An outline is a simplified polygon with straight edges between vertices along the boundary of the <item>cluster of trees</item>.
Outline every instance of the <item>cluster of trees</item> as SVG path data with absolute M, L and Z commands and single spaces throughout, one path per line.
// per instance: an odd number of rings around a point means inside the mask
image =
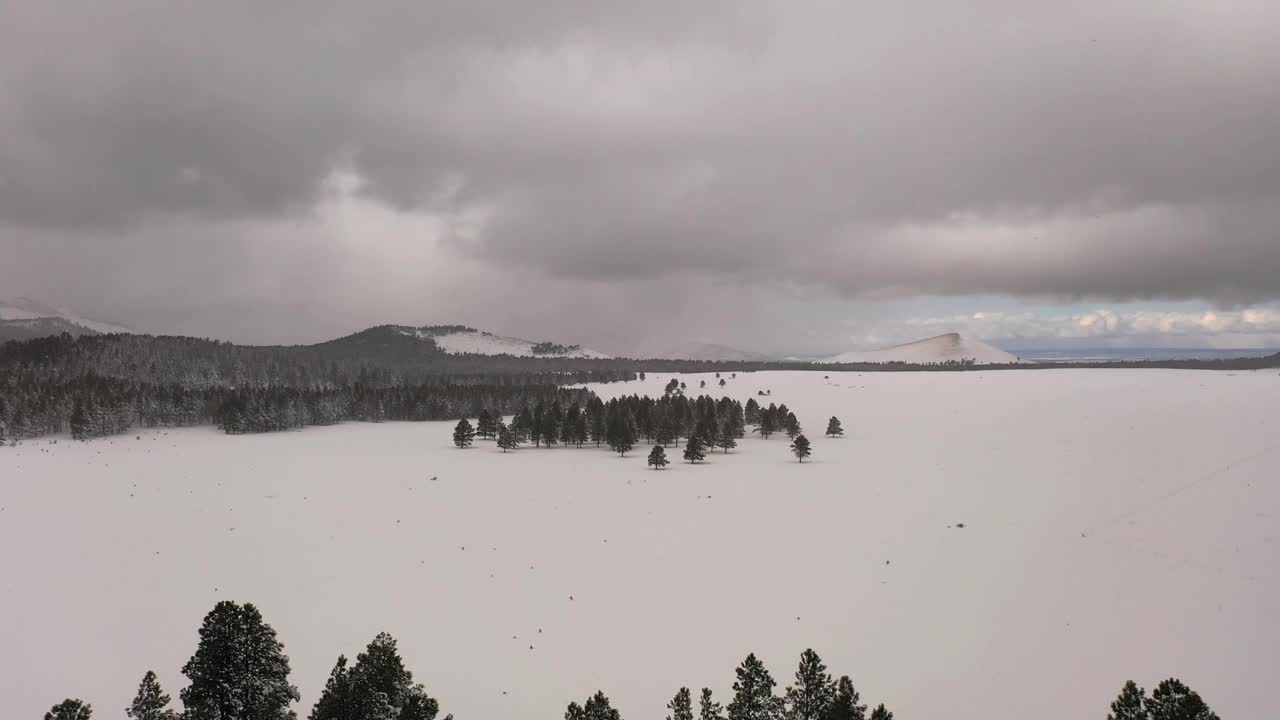
M 664 447 L 679 443 L 682 438 L 699 447 L 717 447 L 726 451 L 736 446 L 736 439 L 745 436 L 745 416 L 742 404 L 728 396 L 717 400 L 705 395 L 691 399 L 678 392 L 657 398 L 633 395 L 603 401 L 593 394 L 566 403 L 561 399 L 525 404 L 512 413 L 509 423 L 504 423 L 502 413 L 482 409 L 474 427 L 466 417 L 455 426 L 454 441 L 458 447 L 468 447 L 476 437 L 495 439 L 504 451 L 530 442 L 536 447 L 603 445 L 624 456 L 641 440 Z
M 1212 711 L 1200 696 L 1177 678 L 1171 678 L 1161 682 L 1149 697 L 1134 681 L 1127 681 L 1119 696 L 1112 704 L 1106 720 L 1219 720 L 1218 715 Z
M 190 682 L 179 694 L 184 710 L 180 713 L 169 707 L 171 700 L 152 670 L 144 675 L 132 703 L 124 711 L 131 720 L 295 720 L 296 712 L 289 706 L 301 699 L 298 689 L 289 682 L 290 664 L 276 633 L 253 604 L 222 601 L 203 619 L 196 651 L 181 670 Z M 393 636 L 380 632 L 350 666 L 346 657 L 340 655 L 320 696 L 307 720 L 435 720 L 440 707 L 405 667 Z M 45 720 L 92 720 L 92 706 L 78 699 L 67 699 L 56 705 L 45 715 Z
M 203 618 L 196 651 L 182 669 L 189 682 L 179 694 L 183 707 L 181 715 L 169 707 L 172 698 L 162 689 L 155 673 L 148 670 L 125 714 L 132 720 L 293 720 L 297 714 L 290 706 L 301 699 L 297 688 L 289 682 L 290 664 L 276 633 L 254 605 L 222 600 Z M 681 687 L 668 704 L 669 720 L 893 720 L 894 715 L 882 703 L 870 711 L 848 676 L 833 677 L 817 653 L 810 649 L 802 652 L 793 682 L 779 695 L 772 675 L 753 653 L 737 667 L 732 697 L 726 705 L 716 701 L 710 688 L 702 688 L 696 713 L 690 688 Z M 307 720 L 435 720 L 441 708 L 405 666 L 392 636 L 380 632 L 352 664 L 340 654 L 323 689 Z M 1163 681 L 1149 697 L 1130 680 L 1112 705 L 1108 720 L 1219 720 L 1200 696 L 1177 679 Z M 570 702 L 564 720 L 621 720 L 621 714 L 599 690 L 582 704 Z M 92 720 L 92 706 L 79 699 L 67 699 L 51 707 L 44 720 Z

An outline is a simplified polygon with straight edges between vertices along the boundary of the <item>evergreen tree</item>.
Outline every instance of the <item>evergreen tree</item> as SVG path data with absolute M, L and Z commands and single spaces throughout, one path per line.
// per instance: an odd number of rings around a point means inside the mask
M 175 711 L 166 708 L 171 700 L 169 695 L 163 692 L 156 675 L 153 671 L 147 671 L 140 684 L 137 694 L 130 707 L 126 709 L 126 715 L 133 720 L 173 720 L 177 717 Z
M 811 649 L 807 649 L 802 654 L 795 676 L 795 684 L 787 688 L 785 693 L 786 715 L 787 720 L 828 720 L 827 716 L 832 708 L 836 691 L 835 684 L 820 657 Z
M 476 428 L 476 435 L 482 438 L 492 438 L 496 436 L 497 420 L 491 415 L 487 409 L 482 408 L 479 413 Z
M 608 434 L 607 425 L 607 421 L 602 408 L 593 413 L 590 420 L 589 437 L 590 441 L 595 443 L 596 447 L 600 447 L 602 442 L 607 439 Z
M 357 709 L 353 691 L 350 672 L 347 667 L 348 661 L 344 655 L 340 655 L 320 696 L 308 717 L 309 720 L 341 719 L 346 720 L 354 717 Z
M 747 424 L 758 425 L 760 418 L 760 408 L 757 402 L 754 398 L 749 398 L 745 406 L 745 412 L 744 419 Z
M 837 682 L 830 714 L 827 720 L 864 720 L 866 706 L 859 704 L 860 696 L 848 676 L 842 676 Z
M 453 435 L 453 442 L 459 448 L 467 448 L 472 444 L 475 433 L 471 425 L 467 419 L 463 418 L 458 423 L 455 428 Z
M 509 428 L 504 425 L 499 425 L 497 433 L 497 446 L 502 449 L 504 453 L 509 450 L 518 448 L 518 437 Z
M 707 688 L 702 688 L 699 704 L 700 707 L 699 720 L 724 720 L 723 713 L 723 708 L 721 704 L 713 700 L 711 690 Z
M 580 413 L 575 420 L 573 434 L 573 439 L 577 447 L 581 448 L 588 438 L 588 419 L 585 413 Z
M 791 446 L 791 450 L 801 463 L 807 457 L 811 456 L 811 450 L 810 443 L 804 435 L 798 435 L 794 440 Z
M 248 602 L 242 606 L 230 601 L 222 601 L 206 616 L 199 632 L 200 640 L 196 652 L 181 670 L 191 681 L 180 693 L 185 709 L 184 720 L 293 720 L 295 715 L 288 705 L 299 699 L 298 689 L 288 683 L 289 663 L 275 632 L 263 619 L 256 607 Z
M 734 698 L 727 707 L 727 720 L 780 720 L 783 716 L 783 701 L 772 693 L 776 683 L 763 665 L 754 654 L 750 654 L 736 670 L 737 679 L 733 685 Z
M 67 699 L 54 706 L 44 716 L 44 720 L 90 720 L 92 713 L 92 706 L 77 699 Z
M 379 720 L 434 720 L 439 710 L 437 701 L 429 697 L 422 685 L 413 683 L 412 673 L 405 668 L 396 648 L 396 641 L 388 633 L 380 633 L 357 658 L 355 664 L 347 671 L 345 657 L 340 657 L 321 696 L 312 711 L 309 720 L 361 720 L 367 718 Z
M 723 388 L 727 385 L 725 379 L 721 378 L 719 381 L 719 385 L 722 389 Z
M 731 449 L 736 448 L 736 441 L 731 423 L 727 422 L 722 426 L 716 441 L 716 446 L 722 449 L 725 454 Z
M 666 720 L 694 720 L 690 690 L 686 687 L 681 687 L 666 707 L 672 712 L 667 716 Z
M 800 424 L 794 413 L 787 413 L 785 416 L 785 432 L 789 439 L 794 440 L 802 431 Z
M 580 706 L 575 702 L 571 702 L 565 714 L 565 720 L 622 720 L 619 712 L 611 707 L 610 701 L 602 692 L 598 692 L 586 701 L 585 705 Z
M 1147 709 L 1151 720 L 1218 720 L 1217 714 L 1213 712 L 1197 693 L 1175 678 L 1170 678 L 1160 683 L 1153 691 L 1147 702 Z
M 647 464 L 656 470 L 665 467 L 669 463 L 662 445 L 654 445 L 648 457 Z
M 883 704 L 880 704 L 872 711 L 869 720 L 893 720 L 894 716 L 892 712 L 888 710 Z
M 687 442 L 683 454 L 684 459 L 692 463 L 696 463 L 705 459 L 705 452 L 701 437 L 697 435 L 691 435 Z
M 1107 715 L 1107 720 L 1148 720 L 1148 712 L 1146 706 L 1148 700 L 1144 690 L 1138 687 L 1132 680 L 1126 682 L 1119 696 L 1111 705 L 1111 713 Z
M 832 437 L 842 436 L 844 431 L 843 431 L 840 420 L 833 415 L 829 420 L 825 435 Z

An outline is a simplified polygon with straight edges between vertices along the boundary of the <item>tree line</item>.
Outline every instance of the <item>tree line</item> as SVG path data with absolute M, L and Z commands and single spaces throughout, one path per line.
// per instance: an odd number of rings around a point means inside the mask
M 254 605 L 222 600 L 203 618 L 196 650 L 181 670 L 188 682 L 178 695 L 184 710 L 170 708 L 172 697 L 163 690 L 154 671 L 146 671 L 125 714 L 132 720 L 295 720 L 301 693 L 289 681 L 290 663 L 282 642 Z M 681 686 L 667 704 L 667 720 L 891 720 L 895 717 L 882 703 L 870 710 L 847 674 L 835 679 L 817 653 L 810 649 L 803 651 L 792 683 L 779 695 L 776 682 L 761 660 L 751 653 L 737 668 L 728 704 L 717 702 L 709 688 L 701 689 L 696 716 L 690 688 Z M 308 720 L 436 720 L 441 706 L 405 666 L 393 636 L 379 633 L 352 662 L 340 654 L 318 699 L 307 716 Z M 1110 720 L 1219 720 L 1202 698 L 1177 678 L 1162 681 L 1150 697 L 1132 681 L 1126 683 L 1106 719 Z M 622 720 L 622 714 L 600 690 L 581 703 L 569 702 L 563 720 Z M 67 698 L 50 709 L 44 720 L 91 720 L 94 708 L 83 700 Z

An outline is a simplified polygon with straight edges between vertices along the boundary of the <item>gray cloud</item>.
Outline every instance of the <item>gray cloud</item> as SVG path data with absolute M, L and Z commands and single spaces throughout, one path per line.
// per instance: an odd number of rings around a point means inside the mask
M 833 292 L 851 299 L 984 293 L 1026 296 L 1201 299 L 1225 305 L 1280 298 L 1280 146 L 1270 137 L 1280 125 L 1280 10 L 1268 2 L 1033 3 L 987 0 L 959 3 L 729 2 L 449 1 L 429 3 L 216 3 L 197 6 L 134 0 L 120 3 L 10 3 L 0 14 L 0 252 L 0 283 L 33 294 L 105 302 L 137 324 L 229 329 L 242 322 L 233 302 L 266 305 L 255 338 L 305 325 L 309 336 L 424 304 L 435 311 L 507 318 L 442 295 L 483 282 L 554 308 L 630 300 L 648 326 L 718 296 L 739 303 L 798 292 Z M 358 176 L 357 193 L 384 211 L 334 212 L 334 174 Z M 528 321 L 547 334 L 583 326 L 571 313 L 544 312 Z M 352 293 L 319 319 L 306 310 L 330 302 L 325 287 Z M 594 340 L 619 334 L 602 320 L 587 330 Z

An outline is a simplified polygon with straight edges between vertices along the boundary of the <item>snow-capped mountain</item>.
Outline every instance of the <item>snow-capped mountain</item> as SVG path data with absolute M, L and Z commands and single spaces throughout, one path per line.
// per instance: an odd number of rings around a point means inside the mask
M 449 354 L 510 355 L 520 357 L 551 357 L 608 359 L 609 355 L 577 345 L 563 345 L 546 341 L 537 342 L 513 337 L 502 336 L 462 326 L 427 326 L 418 328 L 406 327 L 397 328 L 402 334 L 432 340 L 438 349 Z
M 0 342 L 11 340 L 22 340 L 59 334 L 65 332 L 75 336 L 88 334 L 131 333 L 136 331 L 123 325 L 85 318 L 64 307 L 58 307 L 28 298 L 11 298 L 0 300 Z
M 876 350 L 847 352 L 821 361 L 827 363 L 871 363 L 898 362 L 918 364 L 938 363 L 954 361 L 972 360 L 979 364 L 1003 364 L 1021 362 L 1018 357 L 979 340 L 953 332 L 913 342 Z

